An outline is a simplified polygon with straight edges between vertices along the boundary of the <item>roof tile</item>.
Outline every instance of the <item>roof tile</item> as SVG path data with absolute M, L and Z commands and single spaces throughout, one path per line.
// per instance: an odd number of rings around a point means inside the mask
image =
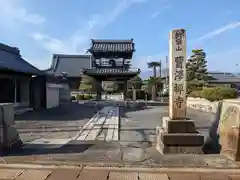
M 140 69 L 132 69 L 116 68 L 93 68 L 89 69 L 84 69 L 83 73 L 88 74 L 96 74 L 103 75 L 108 74 L 112 75 L 119 74 L 136 74 L 140 73 Z
M 27 73 L 35 75 L 41 75 L 45 73 L 42 71 L 41 71 L 26 61 L 19 55 L 15 54 L 17 53 L 15 52 L 9 51 L 6 51 L 0 48 L 0 69 L 5 70 L 9 70 L 17 72 Z M 14 49 L 17 51 L 15 48 L 12 50 L 14 51 Z
M 134 50 L 134 44 L 132 39 L 130 40 L 92 40 L 92 45 L 90 49 L 88 50 L 91 52 L 133 52 Z

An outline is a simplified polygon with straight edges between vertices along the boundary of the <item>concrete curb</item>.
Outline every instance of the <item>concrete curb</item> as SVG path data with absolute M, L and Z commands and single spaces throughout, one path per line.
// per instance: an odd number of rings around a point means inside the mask
M 82 165 L 76 166 L 78 165 L 48 165 L 32 164 L 0 164 L 0 168 L 17 169 L 82 169 L 83 167 Z
M 132 167 L 134 168 L 128 167 L 98 167 L 86 166 L 78 165 L 80 166 L 74 165 L 69 166 L 67 165 L 46 165 L 26 164 L 0 164 L 0 168 L 15 169 L 70 169 L 89 170 L 93 170 L 98 171 L 96 170 L 104 171 L 108 171 L 127 172 L 139 172 L 158 173 L 164 173 L 175 172 L 188 173 L 192 172 L 197 173 L 240 173 L 240 169 L 223 169 L 203 168 L 184 168 L 186 167 L 180 168 L 138 168 Z
M 133 167 L 133 168 L 122 167 L 116 168 L 118 167 L 93 167 L 87 166 L 82 168 L 84 169 L 82 170 L 105 170 L 109 171 L 128 172 L 139 172 L 156 173 L 167 173 L 171 172 L 192 173 L 190 172 L 199 173 L 240 173 L 240 169 L 223 169 L 197 168 L 184 168 L 186 167 L 180 168 L 137 168 Z

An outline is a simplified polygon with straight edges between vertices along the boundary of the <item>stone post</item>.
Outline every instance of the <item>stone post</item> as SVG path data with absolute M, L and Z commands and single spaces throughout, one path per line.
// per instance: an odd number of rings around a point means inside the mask
M 132 98 L 135 103 L 136 99 L 136 89 L 133 87 L 132 91 L 133 95 L 132 93 Z
M 96 80 L 96 89 L 97 93 L 96 98 L 97 101 L 101 100 L 102 92 L 101 94 L 102 88 L 102 81 L 100 80 Z
M 21 149 L 23 143 L 22 142 L 20 138 L 19 134 L 17 130 L 14 126 L 14 108 L 12 103 L 3 103 L 1 104 L 0 105 L 0 153 L 5 153 Z
M 195 125 L 193 120 L 187 120 L 186 115 L 186 52 L 186 31 L 183 29 L 176 29 L 171 31 L 170 35 L 169 68 L 169 116 L 162 119 L 162 126 L 157 128 L 157 150 L 163 153 L 193 153 L 202 154 L 202 146 L 204 142 L 204 136 L 199 134 L 196 130 Z
M 186 119 L 186 35 L 184 30 L 182 29 L 178 29 L 180 30 L 173 30 L 170 35 L 170 47 L 169 58 L 170 56 L 169 63 L 169 115 L 170 119 L 176 119 L 180 120 L 182 119 Z
M 127 84 L 127 80 L 124 80 L 124 101 L 128 100 L 127 99 L 127 93 L 128 89 Z

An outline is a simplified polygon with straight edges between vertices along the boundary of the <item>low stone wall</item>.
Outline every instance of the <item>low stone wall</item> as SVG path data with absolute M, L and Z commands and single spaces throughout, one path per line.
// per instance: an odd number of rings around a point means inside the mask
M 201 111 L 206 112 L 216 113 L 217 111 L 218 106 L 219 102 L 211 102 L 205 99 L 201 98 L 188 98 L 187 101 L 187 107 Z
M 239 137 L 240 131 L 240 99 L 227 99 L 220 102 L 211 102 L 204 99 L 198 98 L 188 98 L 187 102 L 187 106 L 191 108 L 206 112 L 211 112 L 216 114 L 216 118 L 214 124 L 213 122 L 212 130 L 210 130 L 210 139 L 213 143 L 215 140 L 218 144 L 220 153 L 235 161 L 240 161 L 240 135 Z
M 105 94 L 107 95 L 102 95 L 102 99 L 105 100 L 123 100 L 124 98 L 123 94 L 116 94 L 110 95 L 112 94 Z
M 219 105 L 219 101 L 217 101 L 211 102 L 205 99 L 201 98 L 193 98 L 189 97 L 187 100 L 187 107 L 201 111 L 206 112 L 217 113 L 217 110 Z M 227 102 L 230 103 L 228 102 L 240 103 L 240 99 L 225 99 L 227 100 L 223 100 L 223 103 Z
M 22 147 L 22 142 L 20 138 L 19 134 L 14 126 L 15 123 L 14 118 L 14 107 L 12 103 L 2 103 L 4 104 L 0 104 L 0 149 L 1 153 L 8 152 Z

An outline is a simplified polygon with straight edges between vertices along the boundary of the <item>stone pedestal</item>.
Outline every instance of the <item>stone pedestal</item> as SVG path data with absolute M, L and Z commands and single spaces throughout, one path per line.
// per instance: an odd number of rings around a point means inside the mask
M 9 103 L 3 103 L 5 104 L 0 104 L 0 149 L 1 153 L 9 152 L 10 151 L 20 149 L 22 146 L 22 142 L 20 138 L 19 134 L 14 126 L 14 109 L 13 104 Z
M 195 126 L 194 121 L 190 120 L 172 120 L 168 117 L 163 117 L 162 121 L 162 125 L 161 127 L 157 127 L 156 131 L 157 137 L 157 145 L 156 147 L 159 152 L 164 154 L 171 153 L 185 153 L 202 154 L 202 146 L 204 142 L 204 136 L 198 133 L 196 130 Z

